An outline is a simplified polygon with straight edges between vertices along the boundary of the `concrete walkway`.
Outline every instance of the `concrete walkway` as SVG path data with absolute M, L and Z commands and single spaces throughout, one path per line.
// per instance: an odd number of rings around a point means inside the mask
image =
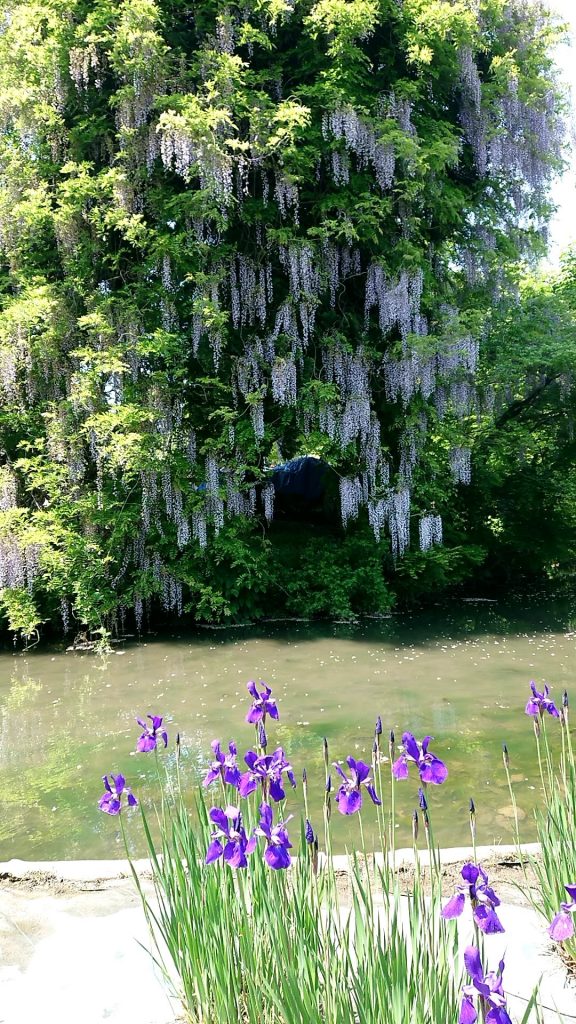
M 149 948 L 149 933 L 132 877 L 119 877 L 119 864 L 98 862 L 61 865 L 22 865 L 12 862 L 0 867 L 0 873 L 26 876 L 27 871 L 49 870 L 56 878 L 65 879 L 68 885 L 33 884 L 33 876 L 22 885 L 0 880 L 0 1024 L 103 1024 L 175 1024 L 179 1009 L 170 1003 L 160 973 L 141 944 Z
M 0 865 L 0 1024 L 57 1024 L 176 1024 L 179 1006 L 169 1001 L 162 978 L 145 949 L 150 942 L 144 917 L 127 864 L 121 861 L 33 863 L 14 861 Z M 505 985 L 513 1015 L 521 1019 L 535 984 L 541 979 L 540 999 L 545 1024 L 576 1023 L 576 988 L 567 976 L 537 914 L 527 906 L 504 905 L 499 912 L 507 933 L 489 937 L 486 944 L 490 967 L 496 967 L 502 953 L 506 958 Z M 471 851 L 457 850 L 442 852 L 443 861 L 467 859 Z M 463 944 L 469 942 L 468 921 L 461 919 Z M 398 851 L 397 862 L 409 862 L 413 851 Z M 146 861 L 137 863 L 140 875 L 149 867 Z

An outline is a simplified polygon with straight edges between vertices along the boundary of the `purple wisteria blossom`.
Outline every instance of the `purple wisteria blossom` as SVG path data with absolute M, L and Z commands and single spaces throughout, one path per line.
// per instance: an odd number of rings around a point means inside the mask
M 214 755 L 214 759 L 211 764 L 203 781 L 203 786 L 207 786 L 220 777 L 224 783 L 227 783 L 237 788 L 240 782 L 241 774 L 239 769 L 236 764 L 237 747 L 234 741 L 230 741 L 228 747 L 229 753 L 225 754 L 221 749 L 219 740 L 212 740 L 211 747 Z
M 167 732 L 162 729 L 163 717 L 149 715 L 145 716 L 151 721 L 151 725 L 147 725 L 146 722 L 139 718 L 136 719 L 137 723 L 141 726 L 144 731 L 139 738 L 135 749 L 139 752 L 149 752 L 157 748 L 158 738 L 159 736 L 163 741 L 165 749 L 168 742 Z
M 264 801 L 260 806 L 260 823 L 255 829 L 255 834 L 263 837 L 268 841 L 264 857 L 267 864 L 275 870 L 289 868 L 291 861 L 289 851 L 292 847 L 286 827 L 287 822 L 293 817 L 291 815 L 284 821 L 279 821 L 273 826 L 273 814 L 272 807 Z
M 501 902 L 488 882 L 488 876 L 481 866 L 470 862 L 462 866 L 461 875 L 465 884 L 461 886 L 459 892 L 452 897 L 440 912 L 444 919 L 452 919 L 460 916 L 464 910 L 467 894 L 472 906 L 474 920 L 481 931 L 488 934 L 505 932 L 495 909 Z
M 350 778 L 348 778 L 338 763 L 334 763 L 334 767 L 341 777 L 343 781 L 336 795 L 336 799 L 339 811 L 345 815 L 350 815 L 359 811 L 362 805 L 362 797 L 361 786 L 364 785 L 374 804 L 381 806 L 381 802 L 376 793 L 370 775 L 370 767 L 362 761 L 357 761 L 350 755 L 346 760 L 351 772 Z
M 269 716 L 273 719 L 278 720 L 279 714 L 275 700 L 271 698 L 271 688 L 262 682 L 264 689 L 259 692 L 254 681 L 247 682 L 247 688 L 253 699 L 252 705 L 246 717 L 246 722 L 252 724 L 256 724 L 261 721 L 265 723 L 266 717 Z
M 408 778 L 408 763 L 412 762 L 416 764 L 419 772 L 421 781 L 425 783 L 442 784 L 448 776 L 448 770 L 445 764 L 428 750 L 429 741 L 434 737 L 426 736 L 420 745 L 411 733 L 405 732 L 402 737 L 402 743 L 404 747 L 404 751 L 392 766 L 392 772 L 395 778 L 399 780 Z
M 570 897 L 571 902 L 561 902 L 559 911 L 553 919 L 548 929 L 548 933 L 553 940 L 560 942 L 572 938 L 575 930 L 574 923 L 574 916 L 576 913 L 576 884 L 565 885 L 565 889 Z
M 545 712 L 554 717 L 559 718 L 560 714 L 553 701 L 549 697 L 549 687 L 545 683 L 543 692 L 537 691 L 535 682 L 531 681 L 530 685 L 533 695 L 526 704 L 525 713 L 531 716 L 543 716 Z
M 296 788 L 296 782 L 291 764 L 286 759 L 282 748 L 279 748 L 272 754 L 259 757 L 254 751 L 249 751 L 244 758 L 249 770 L 241 776 L 238 787 L 241 798 L 247 797 L 261 785 L 264 797 L 270 796 L 276 802 L 285 799 L 285 792 L 283 786 L 283 773 L 286 774 L 292 787 Z
M 136 806 L 138 802 L 137 798 L 132 793 L 130 788 L 126 786 L 125 777 L 121 774 L 116 775 L 110 774 L 110 783 L 108 775 L 102 777 L 105 789 L 104 793 L 100 799 L 98 805 L 99 809 L 111 815 L 115 815 L 119 814 L 122 808 L 123 797 L 126 797 L 128 806 Z
M 479 952 L 477 948 L 471 946 L 467 948 L 464 954 L 464 963 L 473 983 L 463 986 L 463 995 L 458 1024 L 474 1024 L 478 1019 L 478 1014 L 474 1000 L 476 996 L 482 1009 L 482 1020 L 487 1024 L 513 1024 L 506 1009 L 506 998 L 504 994 L 502 983 L 502 976 L 504 968 L 504 960 L 500 961 L 497 972 L 484 973 Z
M 216 829 L 211 834 L 212 841 L 208 848 L 205 859 L 207 865 L 222 857 L 233 868 L 243 868 L 247 866 L 247 855 L 252 853 L 256 845 L 256 839 L 253 835 L 249 840 L 243 827 L 240 809 L 229 805 L 224 809 L 215 807 L 210 810 L 209 815 L 211 821 L 216 825 Z

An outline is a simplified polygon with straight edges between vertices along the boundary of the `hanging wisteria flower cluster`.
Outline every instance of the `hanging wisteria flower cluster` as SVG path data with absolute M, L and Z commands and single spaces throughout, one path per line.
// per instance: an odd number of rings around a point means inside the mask
M 348 153 L 354 153 L 361 169 L 371 165 L 377 181 L 381 189 L 388 189 L 393 184 L 396 159 L 393 145 L 378 138 L 373 128 L 351 107 L 343 107 L 335 110 L 329 114 L 324 115 L 322 126 L 324 137 L 343 141 Z M 333 165 L 333 174 L 338 184 L 345 184 L 348 180 L 347 165 L 340 160 Z

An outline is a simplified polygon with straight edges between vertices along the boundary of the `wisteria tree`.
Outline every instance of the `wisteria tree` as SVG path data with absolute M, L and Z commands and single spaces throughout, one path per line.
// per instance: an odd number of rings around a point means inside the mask
M 425 550 L 442 541 L 442 514 L 455 488 L 471 480 L 469 423 L 492 399 L 473 382 L 486 310 L 512 292 L 523 260 L 539 249 L 549 211 L 547 187 L 561 160 L 562 130 L 550 51 L 556 31 L 543 6 L 527 0 L 131 0 L 3 0 L 0 41 L 0 593 L 12 627 L 30 633 L 44 616 L 109 628 L 130 609 L 140 628 L 146 604 L 158 600 L 167 612 L 206 614 L 206 560 L 223 536 L 245 571 L 251 543 L 274 517 L 273 465 L 309 453 L 327 462 L 339 483 L 341 524 L 369 520 L 375 541 L 400 559 L 411 541 Z M 226 600 L 211 591 L 208 614 L 227 613 Z

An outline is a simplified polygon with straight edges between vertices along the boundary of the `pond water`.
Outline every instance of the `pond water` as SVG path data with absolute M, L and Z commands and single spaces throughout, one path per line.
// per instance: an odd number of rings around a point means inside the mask
M 184 779 L 199 778 L 206 765 L 212 738 L 235 738 L 242 753 L 253 745 L 254 729 L 243 721 L 250 702 L 245 686 L 250 678 L 270 683 L 280 709 L 280 723 L 269 723 L 269 750 L 283 745 L 299 779 L 306 766 L 314 825 L 320 826 L 323 794 L 322 736 L 329 738 L 331 761 L 351 755 L 370 761 L 375 719 L 380 714 L 384 725 L 383 752 L 387 752 L 387 730 L 435 736 L 430 748 L 448 764 L 450 775 L 444 786 L 428 788 L 436 841 L 451 846 L 469 842 L 468 803 L 472 796 L 477 808 L 478 843 L 511 842 L 512 830 L 510 799 L 502 765 L 502 742 L 508 744 L 524 842 L 534 839 L 532 812 L 538 798 L 537 767 L 532 722 L 524 713 L 530 679 L 549 682 L 559 703 L 565 687 L 576 696 L 576 636 L 569 607 L 547 603 L 544 607 L 522 610 L 491 604 L 462 604 L 457 608 L 352 625 L 276 624 L 227 630 L 202 630 L 192 635 L 129 644 L 104 660 L 90 654 L 42 652 L 0 654 L 0 859 L 114 858 L 124 855 L 116 820 L 97 811 L 103 773 L 122 771 L 140 798 L 151 798 L 155 788 L 154 756 L 133 753 L 139 730 L 133 719 L 151 712 L 164 715 L 170 732 L 169 766 L 177 730 L 182 737 Z M 417 803 L 417 779 L 412 771 L 409 781 L 397 783 L 397 845 L 409 844 L 411 815 Z M 357 821 L 343 818 L 334 807 L 333 820 L 336 849 L 358 844 Z M 129 841 L 134 854 L 145 853 L 137 813 L 128 822 Z M 373 841 L 374 809 L 367 799 L 363 822 L 368 844 Z M 301 785 L 289 794 L 287 810 L 300 814 Z M 549 719 L 552 742 L 559 747 L 558 722 Z

